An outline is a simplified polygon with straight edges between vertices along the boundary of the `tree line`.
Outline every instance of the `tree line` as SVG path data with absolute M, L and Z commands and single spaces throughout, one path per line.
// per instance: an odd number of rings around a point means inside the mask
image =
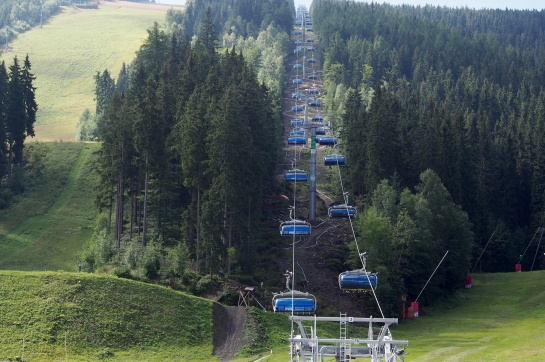
M 21 65 L 18 58 L 14 58 L 13 62 L 7 69 L 4 60 L 0 65 L 0 185 L 0 208 L 6 207 L 9 203 L 13 194 L 19 193 L 24 190 L 23 173 L 24 162 L 23 153 L 25 138 L 34 136 L 34 124 L 36 120 L 37 104 L 35 98 L 35 90 L 33 83 L 35 78 L 31 70 L 31 64 L 28 55 Z
M 192 260 L 194 269 L 212 279 L 212 275 L 251 273 L 255 265 L 256 250 L 262 242 L 262 207 L 264 198 L 275 187 L 274 178 L 281 142 L 281 123 L 279 102 L 257 78 L 255 71 L 235 49 L 218 52 L 218 40 L 210 8 L 193 40 L 181 30 L 168 34 L 155 24 L 131 65 L 124 67 L 115 81 L 107 71 L 97 72 L 97 114 L 101 114 L 97 136 L 102 142 L 97 169 L 100 176 L 97 203 L 109 216 L 84 257 L 90 269 L 106 262 L 116 264 L 119 275 L 132 275 L 145 280 L 163 276 L 181 278 L 189 274 L 188 263 Z M 111 222 L 111 234 L 107 233 Z
M 388 278 L 386 284 L 404 290 L 425 280 L 441 257 L 441 251 L 458 250 L 457 259 L 451 254 L 448 258 L 457 261 L 449 266 L 458 268 L 456 279 L 438 279 L 436 286 L 461 286 L 467 269 L 492 272 L 512 270 L 538 227 L 544 225 L 545 197 L 544 159 L 545 81 L 544 11 L 454 9 L 430 6 L 419 7 L 345 1 L 315 0 L 312 9 L 314 29 L 320 40 L 325 82 L 327 111 L 343 141 L 342 147 L 351 163 L 345 172 L 352 193 L 368 208 L 376 208 L 380 217 L 389 212 L 387 222 L 394 260 L 384 254 L 376 256 L 377 267 L 400 271 L 396 277 Z M 438 209 L 430 214 L 443 217 L 435 222 L 423 222 L 411 210 L 404 210 L 403 192 L 418 192 L 423 175 L 437 175 L 437 184 L 444 185 L 446 214 Z M 371 195 L 383 190 L 385 179 L 395 191 L 390 201 L 397 212 L 382 211 Z M 399 230 L 399 220 L 419 228 L 426 226 L 409 244 L 406 231 Z M 455 221 L 460 223 L 442 238 L 431 238 L 438 230 Z M 428 262 L 424 263 L 416 259 L 404 264 L 403 256 L 412 251 Z M 532 265 L 533 253 L 522 260 L 523 268 Z M 424 269 L 416 284 L 414 270 L 417 265 Z M 475 264 L 491 235 L 494 235 L 479 262 Z
M 186 4 L 184 13 L 179 13 L 174 10 L 170 11 L 166 18 L 174 16 L 180 18 L 176 23 L 180 25 L 186 34 L 196 34 L 199 30 L 208 8 L 213 9 L 212 18 L 217 34 L 229 34 L 233 32 L 245 38 L 252 37 L 257 37 L 259 31 L 266 28 L 273 23 L 285 33 L 289 34 L 293 25 L 294 16 L 295 10 L 293 2 L 282 0 L 259 1 L 251 0 L 189 0 Z
M 192 27 L 188 27 L 187 24 L 201 24 L 202 19 L 197 17 L 202 13 L 204 17 L 206 3 L 211 5 L 214 28 L 218 35 L 218 51 L 234 49 L 242 53 L 246 62 L 257 74 L 258 81 L 265 84 L 274 98 L 281 99 L 286 72 L 285 60 L 291 49 L 292 45 L 287 32 L 277 24 L 285 20 L 267 15 L 260 22 L 260 27 L 249 36 L 246 32 L 237 30 L 235 26 L 222 26 L 236 19 L 246 19 L 231 10 L 238 7 L 238 1 L 217 2 L 201 1 L 193 1 L 187 6 L 194 6 L 199 11 L 182 11 L 170 8 L 167 12 L 163 29 L 167 35 L 178 34 L 184 34 L 190 37 L 193 47 L 195 43 L 197 35 Z M 95 93 L 96 107 L 94 111 L 87 109 L 83 112 L 78 123 L 76 133 L 76 140 L 94 141 L 98 140 L 98 132 L 104 107 L 108 102 L 115 87 L 114 82 L 114 77 L 107 69 L 102 72 L 98 72 L 95 76 Z M 126 87 L 130 65 L 124 65 L 117 81 L 125 83 L 119 87 Z M 260 14 L 268 8 L 265 3 L 255 2 L 255 10 Z M 286 8 L 290 2 L 283 0 L 278 5 L 282 8 Z M 230 11 L 222 11 L 228 8 Z M 287 18 L 293 18 L 292 14 Z
M 0 42 L 2 45 L 6 44 L 18 34 L 40 25 L 58 12 L 61 6 L 71 4 L 73 0 L 5 0 L 0 3 Z M 80 2 L 87 2 L 87 0 L 77 1 Z
M 291 43 L 289 36 L 293 22 L 294 6 L 292 2 L 284 0 L 264 1 L 240 0 L 219 1 L 215 0 L 193 0 L 188 2 L 184 12 L 172 9 L 167 12 L 166 20 L 167 26 L 172 31 L 179 30 L 194 37 L 208 8 L 213 9 L 212 14 L 214 26 L 219 37 L 219 44 L 221 48 L 235 49 L 242 52 L 246 60 L 258 74 L 259 81 L 263 83 L 280 99 L 285 75 L 285 58 L 291 51 Z

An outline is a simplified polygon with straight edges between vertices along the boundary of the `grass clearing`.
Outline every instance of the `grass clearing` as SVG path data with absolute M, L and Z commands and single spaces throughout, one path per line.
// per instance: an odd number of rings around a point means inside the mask
M 212 301 L 191 296 L 162 287 L 113 277 L 81 273 L 0 271 L 0 361 L 24 355 L 24 361 L 85 361 L 111 358 L 117 361 L 205 360 L 209 361 L 218 360 L 212 356 Z
M 68 142 L 40 143 L 28 143 L 25 153 L 30 160 L 27 175 L 27 190 L 21 196 L 17 197 L 14 204 L 0 213 L 0 269 L 27 270 L 76 270 L 77 258 L 86 242 L 91 237 L 98 211 L 94 204 L 95 197 L 93 191 L 96 181 L 96 175 L 90 171 L 95 161 L 94 151 L 98 149 L 99 144 L 72 143 Z
M 163 23 L 166 12 L 171 6 L 155 4 L 145 4 L 116 1 L 114 2 L 101 2 L 100 10 L 80 9 L 72 7 L 63 7 L 61 12 L 40 28 L 33 29 L 23 34 L 10 44 L 11 50 L 0 56 L 9 66 L 16 55 L 21 62 L 28 53 L 35 74 L 36 98 L 38 105 L 37 121 L 35 126 L 37 141 L 74 140 L 77 123 L 83 111 L 87 108 L 94 112 L 94 74 L 107 68 L 115 78 L 124 63 L 130 63 L 147 36 L 147 30 L 154 22 Z
M 411 321 L 403 322 L 394 332 L 395 337 L 401 339 L 409 339 L 408 355 L 405 361 L 430 361 L 439 359 L 445 361 L 542 361 L 545 350 L 541 342 L 545 332 L 543 317 L 545 313 L 545 270 L 536 272 L 483 274 L 474 275 L 474 287 L 463 291 L 456 303 L 439 305 L 433 308 L 422 308 L 428 314 Z
M 434 307 L 420 306 L 425 315 L 413 320 L 403 321 L 391 330 L 395 339 L 408 339 L 409 343 L 405 357 L 405 362 L 450 361 L 448 362 L 477 361 L 542 361 L 545 351 L 542 341 L 545 334 L 545 326 L 542 319 L 545 314 L 545 270 L 536 272 L 514 273 L 480 274 L 474 275 L 472 289 L 462 291 L 457 298 L 440 304 Z M 287 361 L 289 354 L 288 343 L 273 345 L 273 354 L 263 360 L 270 362 Z M 318 326 L 318 336 L 330 335 L 338 337 L 338 324 L 328 323 L 332 326 L 328 330 Z M 268 351 L 246 357 L 239 357 L 234 361 L 239 362 L 253 361 L 269 355 Z M 283 334 L 275 340 L 286 339 L 289 333 L 289 321 L 283 323 Z M 364 336 L 366 332 L 364 328 L 352 336 Z M 334 361 L 334 358 L 326 358 L 325 361 Z
M 166 288 L 113 277 L 79 273 L 0 271 L 0 360 L 21 355 L 22 339 L 25 338 L 25 357 L 34 361 L 62 361 L 68 355 L 71 361 L 93 360 L 108 357 L 118 361 L 172 360 L 185 361 L 218 361 L 212 354 L 212 301 L 183 294 Z M 420 306 L 426 315 L 411 321 L 404 321 L 392 331 L 395 339 L 409 339 L 406 361 L 541 361 L 545 351 L 540 342 L 545 332 L 542 321 L 545 310 L 545 271 L 474 275 L 474 288 L 465 291 L 455 300 L 431 308 Z M 234 362 L 254 361 L 273 352 L 266 360 L 270 362 L 285 361 L 289 355 L 288 337 L 291 326 L 286 314 L 276 314 L 253 309 L 251 313 L 256 322 L 254 330 L 248 332 L 255 336 L 254 343 L 239 352 Z M 338 323 L 323 323 L 318 324 L 318 335 L 322 337 L 337 337 L 339 332 Z M 368 328 L 361 326 L 356 333 L 348 333 L 353 337 L 365 337 Z M 67 349 L 63 348 L 66 337 Z

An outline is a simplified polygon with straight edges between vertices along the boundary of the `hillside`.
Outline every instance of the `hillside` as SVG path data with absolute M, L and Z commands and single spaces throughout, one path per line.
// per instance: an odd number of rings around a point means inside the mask
M 12 206 L 0 212 L 0 269 L 29 270 L 58 270 L 75 271 L 78 257 L 93 231 L 98 210 L 94 205 L 96 174 L 89 171 L 95 162 L 93 151 L 98 150 L 99 144 L 57 142 L 53 143 L 29 143 L 25 151 L 25 156 L 29 161 L 25 178 L 25 193 L 16 199 Z
M 233 341 L 243 352 L 234 361 L 256 360 L 259 355 L 267 355 L 272 347 L 273 353 L 267 361 L 285 361 L 289 346 L 284 342 L 289 333 L 289 323 L 285 315 L 261 312 L 254 309 L 251 313 L 226 309 L 211 301 L 186 295 L 166 288 L 112 277 L 81 273 L 27 272 L 1 271 L 0 279 L 0 360 L 20 356 L 33 361 L 78 361 L 111 358 L 117 361 L 169 360 L 184 361 L 194 360 L 215 361 L 214 351 L 235 353 L 225 341 Z M 415 320 L 402 322 L 393 332 L 395 339 L 410 339 L 406 361 L 428 361 L 440 359 L 444 361 L 541 361 L 543 353 L 538 340 L 545 332 L 545 328 L 541 322 L 545 309 L 545 272 L 483 274 L 475 275 L 473 289 L 461 291 L 457 299 L 431 309 L 422 305 L 423 316 Z M 335 336 L 339 327 L 329 322 L 327 327 L 318 325 L 319 336 Z M 233 323 L 233 315 L 245 319 L 233 333 L 228 333 Z M 368 332 L 363 328 L 355 334 L 363 336 Z
M 102 1 L 99 10 L 79 9 L 71 7 L 63 7 L 61 12 L 40 28 L 33 29 L 23 34 L 10 44 L 10 50 L 0 56 L 9 65 L 15 56 L 22 60 L 28 54 L 35 74 L 36 98 L 39 107 L 35 126 L 36 134 L 35 140 L 45 141 L 60 140 L 74 140 L 77 123 L 83 111 L 87 108 L 94 112 L 94 74 L 107 68 L 116 78 L 123 62 L 130 63 L 154 22 L 163 22 L 166 11 L 172 6 L 155 4 L 146 4 L 117 1 Z
M 534 272 L 483 274 L 474 275 L 473 288 L 461 291 L 457 299 L 448 304 L 439 304 L 433 308 L 423 307 L 423 316 L 414 320 L 404 322 L 393 332 L 396 338 L 409 339 L 408 355 L 405 361 L 430 361 L 439 359 L 445 361 L 542 361 L 545 350 L 540 340 L 545 333 L 543 318 L 545 312 L 545 271 Z
M 241 349 L 244 357 L 281 345 L 290 328 L 285 316 L 234 307 L 225 307 L 209 300 L 188 295 L 163 287 L 107 276 L 82 273 L 0 271 L 0 361 L 18 357 L 31 361 L 84 361 L 110 358 L 117 361 L 201 361 L 232 360 L 234 354 Z
M 118 360 L 164 360 L 168 357 L 178 360 L 212 359 L 212 318 L 213 302 L 199 298 L 188 296 L 162 287 L 109 277 L 87 274 L 1 271 L 0 276 L 0 342 L 0 360 L 24 355 L 24 360 L 41 361 L 69 360 L 73 361 L 112 357 Z

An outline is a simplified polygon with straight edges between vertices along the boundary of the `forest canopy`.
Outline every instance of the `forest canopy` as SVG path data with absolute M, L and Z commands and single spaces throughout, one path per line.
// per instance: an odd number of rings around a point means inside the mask
M 328 112 L 342 135 L 347 156 L 353 163 L 348 173 L 353 194 L 362 196 L 369 194 L 385 179 L 394 180 L 398 190 L 416 187 L 422 172 L 429 169 L 437 174 L 455 202 L 468 214 L 476 240 L 472 254 L 474 264 L 493 233 L 491 241 L 479 264 L 479 271 L 511 271 L 536 230 L 545 223 L 545 11 L 455 9 L 430 6 L 419 7 L 345 1 L 315 0 L 312 9 L 314 29 L 321 42 Z M 523 264 L 531 265 L 533 256 L 526 255 Z
M 127 275 L 127 269 L 143 280 L 165 277 L 187 277 L 189 261 L 194 261 L 194 270 L 210 275 L 241 273 L 251 274 L 256 264 L 257 251 L 262 247 L 262 203 L 275 185 L 274 178 L 281 142 L 282 127 L 278 98 L 258 79 L 256 70 L 233 48 L 220 51 L 211 9 L 209 7 L 195 37 L 191 38 L 182 31 L 165 32 L 155 23 L 133 63 L 123 67 L 116 80 L 106 70 L 95 75 L 97 102 L 96 114 L 100 115 L 98 137 L 102 142 L 99 158 L 100 189 L 96 204 L 102 209 L 110 211 L 116 243 L 103 251 L 111 235 L 105 227 L 97 235 L 83 259 L 91 270 L 107 263 L 117 264 L 119 275 Z M 160 256 L 167 252 L 171 255 L 166 261 Z
M 256 0 L 188 0 L 183 15 L 180 13 L 182 27 L 185 33 L 191 36 L 197 34 L 208 8 L 212 8 L 212 20 L 217 34 L 232 33 L 232 32 L 245 38 L 251 37 L 257 37 L 259 31 L 266 29 L 269 25 L 273 24 L 279 27 L 284 33 L 289 34 L 293 25 L 294 17 L 294 7 L 293 2 L 284 0 L 254 1 Z
M 24 192 L 24 162 L 23 151 L 25 147 L 25 141 L 27 137 L 34 137 L 34 127 L 38 106 L 35 99 L 34 75 L 31 70 L 32 66 L 28 54 L 22 62 L 15 56 L 12 63 L 7 68 L 5 62 L 0 62 L 0 209 L 6 208 L 10 203 L 12 195 Z
M 363 210 L 355 225 L 369 255 L 369 265 L 382 274 L 378 291 L 393 313 L 401 292 L 413 293 L 423 285 L 447 249 L 450 254 L 430 285 L 425 301 L 460 288 L 466 274 L 474 269 L 491 272 L 512 270 L 534 232 L 543 222 L 545 199 L 544 159 L 545 71 L 542 12 L 499 11 L 380 5 L 346 1 L 316 0 L 312 8 L 313 26 L 319 41 L 324 80 L 325 113 L 342 141 L 340 146 L 351 165 L 343 170 L 348 182 L 347 188 Z M 112 260 L 121 275 L 135 273 L 142 280 L 171 275 L 187 281 L 189 263 L 212 282 L 214 275 L 244 274 L 250 279 L 260 272 L 256 266 L 265 250 L 270 250 L 270 230 L 263 226 L 263 203 L 275 187 L 274 177 L 281 141 L 281 117 L 279 105 L 290 41 L 276 20 L 256 26 L 259 12 L 236 17 L 219 3 L 205 10 L 196 0 L 187 14 L 169 11 L 166 28 L 154 26 L 134 62 L 123 68 L 116 80 L 107 70 L 96 73 L 97 137 L 103 142 L 100 167 L 101 183 L 98 205 L 111 212 L 116 243 L 114 250 L 104 249 L 106 234 L 97 237 L 85 260 L 91 268 Z M 341 268 L 357 268 L 353 252 L 338 258 Z M 533 264 L 529 253 L 521 263 Z

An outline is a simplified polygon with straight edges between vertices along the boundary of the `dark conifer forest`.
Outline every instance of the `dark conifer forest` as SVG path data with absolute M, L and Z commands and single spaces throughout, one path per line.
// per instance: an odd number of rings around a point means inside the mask
M 118 265 L 117 275 L 128 276 L 131 270 L 137 270 L 137 279 L 148 280 L 163 277 L 182 278 L 194 287 L 199 275 L 207 275 L 210 282 L 214 275 L 253 274 L 257 251 L 263 244 L 261 230 L 263 202 L 277 186 L 274 179 L 281 146 L 282 126 L 278 96 L 257 79 L 257 69 L 247 63 L 241 52 L 232 47 L 220 49 L 212 7 L 203 14 L 197 34 L 186 33 L 175 20 L 195 22 L 190 13 L 169 12 L 169 30 L 161 29 L 157 24 L 151 29 L 134 62 L 124 67 L 116 80 L 105 70 L 95 75 L 98 123 L 98 138 L 102 142 L 97 169 L 100 175 L 97 203 L 100 208 L 108 213 L 106 233 L 95 236 L 95 240 L 86 253 L 85 260 L 91 270 L 107 263 Z M 268 34 L 284 34 L 280 38 L 287 42 L 287 33 L 275 29 L 273 24 L 261 22 L 262 31 Z M 107 241 L 112 235 L 116 238 L 113 246 Z M 191 262 L 195 272 L 190 272 L 188 267 Z
M 325 112 L 350 163 L 342 172 L 361 212 L 355 226 L 369 257 L 369 266 L 382 275 L 378 291 L 392 309 L 402 293 L 414 293 L 422 287 L 445 252 L 450 254 L 428 288 L 426 299 L 430 300 L 461 287 L 466 273 L 512 271 L 519 260 L 527 268 L 543 268 L 542 248 L 536 245 L 544 222 L 545 190 L 545 13 L 541 11 L 452 9 L 432 6 L 418 7 L 331 0 L 314 0 L 311 13 L 323 68 Z M 279 106 L 287 65 L 284 56 L 291 52 L 288 37 L 294 18 L 293 4 L 286 1 L 189 1 L 186 13 L 169 11 L 166 29 L 152 28 L 135 61 L 123 68 L 116 80 L 107 70 L 96 74 L 98 138 L 103 143 L 98 170 L 101 176 L 97 205 L 109 213 L 104 222 L 109 232 L 96 236 L 84 259 L 90 270 L 113 261 L 118 275 L 142 279 L 171 278 L 199 293 L 217 275 L 242 275 L 253 284 L 256 273 L 261 273 L 277 237 L 267 221 L 266 200 L 280 191 L 275 175 L 282 144 L 282 120 Z M 355 251 L 347 240 L 337 264 L 344 270 L 358 267 Z M 521 255 L 535 235 L 534 252 Z M 111 247 L 107 235 L 115 235 L 115 245 Z
M 197 34 L 208 8 L 213 9 L 212 18 L 216 31 L 220 34 L 235 32 L 246 38 L 250 36 L 256 37 L 261 29 L 265 29 L 268 25 L 273 23 L 286 33 L 289 34 L 293 26 L 294 14 L 295 11 L 293 3 L 283 0 L 257 1 L 253 0 L 239 0 L 233 1 L 211 0 L 201 0 L 197 1 L 188 1 L 183 17 L 180 13 L 180 22 L 186 34 Z
M 25 146 L 25 138 L 34 136 L 34 124 L 36 120 L 37 104 L 35 98 L 34 76 L 30 60 L 27 54 L 21 65 L 19 58 L 15 57 L 12 64 L 7 67 L 4 61 L 0 63 L 0 209 L 7 207 L 10 203 L 13 195 L 22 193 L 25 189 L 24 180 L 24 167 L 23 150 Z
M 324 66 L 329 111 L 344 141 L 343 146 L 348 158 L 356 163 L 347 172 L 353 193 L 365 199 L 386 179 L 396 192 L 395 212 L 388 220 L 398 226 L 403 209 L 403 188 L 413 189 L 420 182 L 419 175 L 428 169 L 437 174 L 453 201 L 467 214 L 475 240 L 468 266 L 472 267 L 492 235 L 490 242 L 476 269 L 489 272 L 511 271 L 536 231 L 545 221 L 544 145 L 545 103 L 545 11 L 455 9 L 430 6 L 421 7 L 325 0 L 315 0 L 311 9 L 315 32 L 321 41 L 321 56 Z M 529 269 L 534 257 L 533 252 L 521 262 Z

